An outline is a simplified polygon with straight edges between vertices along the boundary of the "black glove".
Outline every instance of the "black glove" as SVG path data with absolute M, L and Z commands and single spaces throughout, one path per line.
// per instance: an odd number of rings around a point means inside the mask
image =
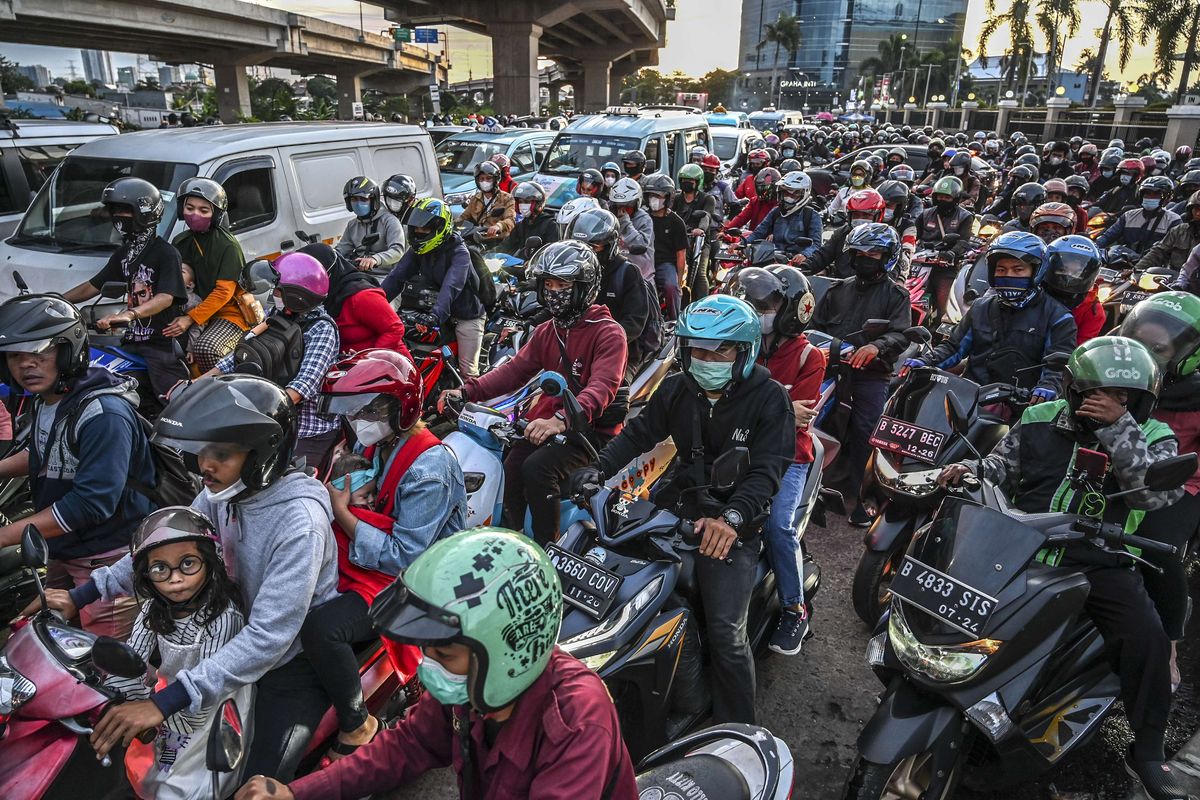
M 594 465 L 589 465 L 576 470 L 570 475 L 568 484 L 569 494 L 572 498 L 576 497 L 589 498 L 598 491 L 603 482 L 603 477 L 598 467 Z
M 418 325 L 437 330 L 440 326 L 438 320 L 434 315 L 427 313 L 417 313 L 412 315 L 411 320 L 414 326 Z

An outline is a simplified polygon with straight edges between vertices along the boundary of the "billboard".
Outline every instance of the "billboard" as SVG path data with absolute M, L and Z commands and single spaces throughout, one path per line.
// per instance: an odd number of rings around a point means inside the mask
M 702 109 L 706 109 L 708 104 L 708 93 L 704 92 L 697 93 L 693 92 L 676 92 L 676 105 L 696 107 Z

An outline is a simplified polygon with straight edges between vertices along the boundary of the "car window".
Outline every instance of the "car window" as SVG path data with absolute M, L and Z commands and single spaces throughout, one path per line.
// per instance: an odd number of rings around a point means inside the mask
M 277 212 L 273 180 L 273 167 L 264 165 L 238 171 L 221 180 L 229 199 L 229 226 L 231 231 L 237 233 L 270 223 L 274 220 Z
M 644 153 L 647 160 L 652 160 L 661 168 L 661 163 L 659 159 L 660 147 L 660 139 L 656 136 L 645 143 Z
M 739 143 L 747 140 L 743 137 L 714 135 L 712 138 L 712 145 L 711 152 L 724 161 L 731 161 L 737 158 L 739 154 Z
M 545 160 L 546 156 L 550 149 L 553 140 L 546 140 L 536 143 L 534 146 L 537 163 L 540 167 L 541 163 Z
M 436 149 L 436 158 L 440 172 L 467 175 L 472 174 L 476 165 L 506 151 L 508 143 L 487 141 L 478 141 L 450 138 L 439 143 Z
M 536 167 L 532 146 L 527 142 L 517 147 L 512 153 L 510 157 L 512 163 L 511 174 L 516 175 L 522 175 L 533 171 Z
M 49 178 L 59 164 L 77 145 L 68 145 L 55 144 L 36 146 L 24 146 L 17 148 L 17 154 L 31 193 L 30 198 Z
M 22 213 L 27 205 L 23 202 L 17 201 L 9 184 L 9 180 L 5 170 L 0 169 L 0 214 Z
M 658 163 L 659 170 L 668 175 L 673 175 L 677 161 L 677 157 L 681 144 L 681 133 L 677 131 L 667 134 L 667 146 L 666 163 Z

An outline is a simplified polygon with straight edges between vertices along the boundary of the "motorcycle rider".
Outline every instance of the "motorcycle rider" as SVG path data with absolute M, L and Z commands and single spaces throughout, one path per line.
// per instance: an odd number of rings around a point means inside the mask
M 1069 146 L 1068 142 L 1060 140 L 1052 142 L 1048 145 L 1047 154 L 1040 170 L 1040 178 L 1042 182 L 1052 179 L 1064 179 L 1075 173 L 1069 157 Z
M 507 155 L 503 153 L 497 153 L 487 159 L 500 167 L 500 177 L 497 183 L 497 188 L 503 192 L 512 193 L 517 183 L 511 175 L 511 161 Z
M 1167 208 L 1187 220 L 1186 208 L 1190 199 L 1200 188 L 1200 169 L 1195 169 L 1185 172 L 1177 181 L 1174 201 Z
M 729 182 L 720 178 L 721 162 L 719 157 L 709 152 L 700 164 L 703 174 L 702 188 L 706 194 L 711 195 L 714 199 L 714 214 L 708 232 L 713 234 L 724 221 L 727 208 L 738 205 L 738 199 L 734 194 Z
M 809 327 L 843 339 L 856 347 L 848 362 L 851 369 L 848 391 L 852 399 L 851 416 L 844 443 L 848 462 L 848 496 L 857 499 L 870 450 L 868 440 L 882 412 L 887 393 L 887 382 L 896 358 L 907 343 L 902 332 L 910 326 L 912 318 L 909 293 L 892 280 L 900 261 L 901 249 L 899 236 L 893 228 L 883 223 L 871 223 L 854 228 L 846 238 L 846 249 L 853 254 L 853 277 L 829 288 L 818 303 Z M 849 516 L 851 524 L 862 527 L 868 526 L 872 518 L 859 501 Z M 866 324 L 871 319 L 886 319 L 888 324 L 875 331 Z
M 639 268 L 645 279 L 653 285 L 656 277 L 654 230 L 653 220 L 643 207 L 643 187 L 637 180 L 626 177 L 617 181 L 609 192 L 609 209 L 617 218 L 620 225 L 620 248 L 622 256 Z
M 754 193 L 743 209 L 723 226 L 723 230 L 731 232 L 743 229 L 753 230 L 759 226 L 770 211 L 778 207 L 777 188 L 782 178 L 781 174 L 772 167 L 764 167 L 754 178 Z
M 654 239 L 655 283 L 665 307 L 664 315 L 667 320 L 674 320 L 679 314 L 681 289 L 687 286 L 687 261 L 688 229 L 682 218 L 671 209 L 675 188 L 675 184 L 668 175 L 657 173 L 646 177 L 644 189 L 648 211 L 653 221 Z
M 906 274 L 914 252 L 917 239 L 916 215 L 913 211 L 913 198 L 910 188 L 905 184 L 896 180 L 887 180 L 880 184 L 877 190 L 885 203 L 881 221 L 895 228 L 900 237 L 902 252 L 899 274 Z
M 777 253 L 785 257 L 792 266 L 800 266 L 817 252 L 822 242 L 822 216 L 809 204 L 812 188 L 811 180 L 805 173 L 798 171 L 784 175 L 777 188 L 778 207 L 770 211 L 763 220 L 746 239 L 747 244 L 770 237 Z M 806 244 L 801 242 L 805 238 L 811 240 Z
M 927 178 L 936 173 L 941 173 L 943 156 L 946 148 L 944 141 L 940 138 L 935 138 L 930 140 L 927 146 L 928 161 L 920 176 L 919 183 L 925 184 Z
M 1119 150 L 1110 148 L 1105 150 L 1100 154 L 1095 178 L 1091 180 L 1091 189 L 1089 193 L 1089 199 L 1096 201 L 1108 191 L 1121 185 L 1117 170 L 1123 159 L 1123 153 Z
M 724 200 L 719 191 L 703 191 L 707 174 L 702 167 L 690 163 L 681 168 L 678 175 L 678 191 L 673 199 L 672 210 L 685 224 L 689 237 L 702 237 L 707 241 L 720 228 L 717 207 L 724 207 Z M 690 263 L 687 268 L 691 275 L 691 286 L 680 286 L 699 296 L 707 294 L 709 286 L 709 249 L 706 245 L 697 263 Z M 691 257 L 690 241 L 687 256 Z
M 1073 167 L 1074 173 L 1083 176 L 1091 183 L 1095 182 L 1100 176 L 1099 150 L 1096 145 L 1089 142 L 1083 144 L 1079 149 L 1076 162 Z
M 1181 221 L 1180 216 L 1166 209 L 1165 205 L 1173 191 L 1173 182 L 1165 176 L 1152 176 L 1142 181 L 1137 190 L 1138 207 L 1122 213 L 1113 224 L 1097 238 L 1097 244 L 1104 248 L 1124 244 L 1140 254 L 1144 254 L 1154 245 L 1163 239 L 1171 228 Z
M 962 184 L 963 188 L 959 194 L 959 199 L 962 204 L 972 209 L 980 203 L 982 187 L 978 178 L 974 173 L 972 157 L 969 151 L 958 151 L 950 160 L 947 174 L 956 177 Z M 936 185 L 933 194 L 936 194 Z
M 827 211 L 829 215 L 842 213 L 850 196 L 855 193 L 865 188 L 870 188 L 870 181 L 873 170 L 868 162 L 864 160 L 856 160 L 851 166 L 847 185 L 841 187 L 830 201 L 827 207 Z
M 1030 183 L 1036 186 L 1037 171 L 1027 165 L 1019 165 L 1009 170 L 1005 183 L 989 205 L 980 212 L 983 215 L 994 215 L 1004 219 L 1012 216 L 1012 198 L 1018 188 Z
M 845 248 L 846 239 L 850 232 L 859 226 L 882 222 L 887 203 L 876 189 L 867 188 L 854 193 L 847 202 L 846 208 L 849 218 L 846 224 L 837 228 L 806 265 L 806 271 L 812 274 L 817 274 L 823 271 L 834 277 L 847 278 L 854 274 L 853 265 L 854 253 Z
M 680 515 L 693 520 L 701 541 L 695 568 L 707 633 L 705 644 L 711 660 L 714 722 L 755 722 L 755 665 L 747 634 L 748 610 L 762 544 L 760 530 L 771 498 L 778 493 L 784 472 L 794 459 L 795 425 L 790 398 L 765 367 L 755 364 L 761 348 L 761 320 L 745 301 L 726 295 L 710 295 L 689 305 L 681 315 L 676 328 L 683 371 L 667 376 L 642 411 L 600 453 L 599 462 L 577 470 L 571 477 L 571 495 L 587 495 L 631 460 L 671 435 L 679 455 L 670 473 L 659 480 L 653 500 L 658 507 L 671 508 L 681 504 Z M 749 450 L 749 464 L 730 492 L 710 491 L 710 497 L 683 490 L 708 484 L 711 465 L 718 456 L 741 446 Z
M 1187 163 L 1192 159 L 1193 153 L 1193 148 L 1188 145 L 1181 145 L 1176 148 L 1166 174 L 1174 179 L 1178 180 L 1187 170 Z
M 756 195 L 757 176 L 762 169 L 771 167 L 769 156 L 764 149 L 750 150 L 747 156 L 747 166 L 734 191 L 735 196 L 742 199 L 752 200 Z
M 1108 497 L 1102 514 L 1105 520 L 1124 523 L 1127 531 L 1136 531 L 1143 511 L 1169 507 L 1181 498 L 1185 489 L 1158 491 L 1143 489 L 1146 470 L 1154 463 L 1177 455 L 1177 439 L 1167 425 L 1150 417 L 1161 387 L 1161 374 L 1153 356 L 1142 343 L 1121 337 L 1107 336 L 1093 339 L 1075 350 L 1064 371 L 1064 398 L 1026 408 L 1020 421 L 980 464 L 980 475 L 1006 492 L 1017 509 L 1026 513 L 1075 509 L 1081 492 L 1071 491 L 1074 457 L 1081 447 L 1107 453 L 1112 467 L 1106 476 L 1098 476 Z M 1078 563 L 1090 586 L 1085 608 L 1100 631 L 1121 684 L 1121 693 L 1134 740 L 1125 757 L 1125 765 L 1153 799 L 1181 800 L 1188 796 L 1165 759 L 1164 738 L 1171 697 L 1169 661 L 1170 642 L 1138 571 L 1129 569 L 1125 558 L 1091 549 L 1056 549 L 1038 556 L 1050 563 Z M 947 466 L 938 477 L 939 484 L 954 483 L 973 470 L 966 463 Z M 1113 499 L 1110 494 L 1123 489 L 1132 492 Z
M 1047 293 L 1071 311 L 1075 320 L 1077 332 L 1076 346 L 1100 335 L 1107 321 L 1107 313 L 1099 301 L 1095 283 L 1104 262 L 1104 255 L 1092 240 L 1085 236 L 1072 234 L 1053 241 L 1046 248 L 1048 268 L 1044 284 Z
M 504 239 L 511 233 L 515 223 L 515 205 L 512 195 L 500 189 L 501 169 L 494 161 L 482 161 L 474 166 L 474 180 L 477 191 L 473 194 L 460 216 L 458 221 L 472 223 L 480 228 L 485 239 L 495 241 Z M 411 229 L 412 225 L 410 221 L 406 223 Z
M 381 190 L 383 202 L 388 211 L 400 221 L 403 234 L 403 224 L 405 215 L 418 199 L 418 188 L 414 179 L 409 175 L 398 173 L 389 177 L 384 183 Z
M 826 164 L 834 159 L 834 155 L 827 146 L 827 137 L 824 130 L 817 130 L 813 135 L 813 142 L 806 155 L 807 160 L 812 164 L 819 166 Z
M 238 792 L 234 800 L 343 800 L 384 793 L 439 767 L 453 766 L 459 777 L 461 797 L 468 799 L 499 796 L 545 800 L 632 800 L 638 795 L 631 763 L 621 737 L 617 714 L 604 683 L 593 671 L 554 645 L 562 615 L 562 594 L 555 569 L 542 550 L 518 534 L 496 528 L 482 528 L 463 532 L 433 545 L 380 596 L 369 612 L 376 626 L 388 639 L 421 647 L 426 655 L 418 670 L 426 692 L 394 728 L 386 729 L 359 753 L 284 786 L 257 774 Z
M 642 184 L 646 176 L 645 169 L 647 158 L 643 152 L 635 149 L 625 153 L 622 159 L 622 168 L 624 176 Z
M 1045 189 L 1041 184 L 1030 182 L 1020 186 L 1013 192 L 1009 205 L 1009 218 L 1001 229 L 1005 232 L 1032 232 L 1032 227 L 1030 222 L 1033 212 L 1045 202 Z
M 926 247 L 942 251 L 950 262 L 946 268 L 933 270 L 929 276 L 928 282 L 938 314 L 944 313 L 955 274 L 953 267 L 965 254 L 970 245 L 974 223 L 975 215 L 960 206 L 959 200 L 964 185 L 955 175 L 939 179 L 934 185 L 932 193 L 933 207 L 922 212 L 917 221 L 917 250 Z
M 1071 233 L 1075 230 L 1075 214 L 1071 207 L 1062 202 L 1052 202 L 1048 201 L 1040 205 L 1030 217 L 1030 230 L 1047 245 L 1056 240 Z
M 355 215 L 347 224 L 342 237 L 334 248 L 340 255 L 355 262 L 359 269 L 368 270 L 377 267 L 389 267 L 398 262 L 404 251 L 403 227 L 399 219 L 381 203 L 381 191 L 378 184 L 365 176 L 356 176 L 345 183 L 343 193 L 345 208 Z
M 467 400 L 490 398 L 517 389 L 541 371 L 558 371 L 577 397 L 597 437 L 611 436 L 622 424 L 627 404 L 618 402 L 618 393 L 625 371 L 627 347 L 623 332 L 606 307 L 595 303 L 601 283 L 601 268 L 591 247 L 581 241 L 567 240 L 542 248 L 527 265 L 526 274 L 536 282 L 538 299 L 553 318 L 537 326 L 526 345 L 509 361 L 479 377 L 468 380 L 461 389 L 445 390 L 437 402 L 440 412 L 449 396 Z M 522 440 L 513 442 L 505 459 L 504 511 L 510 528 L 522 529 L 528 507 L 533 535 L 541 545 L 554 541 L 559 535 L 559 487 L 574 470 L 589 460 L 584 448 L 570 438 L 560 443 L 553 438 L 567 430 L 560 399 L 543 394 L 525 416 L 529 423 Z
M 1109 214 L 1121 213 L 1138 205 L 1139 184 L 1144 174 L 1144 166 L 1139 158 L 1124 158 L 1119 162 L 1114 177 L 1116 182 L 1098 197 L 1096 205 Z M 1093 186 L 1093 193 L 1100 190 L 1097 186 Z
M 619 164 L 610 161 L 605 163 L 601 166 L 600 170 L 604 183 L 604 187 L 601 194 L 597 199 L 607 208 L 608 194 L 619 179 L 623 177 L 623 173 Z
M 582 170 L 577 180 L 575 190 L 577 195 L 584 197 L 590 197 L 599 200 L 606 190 L 605 177 L 595 167 Z
M 526 252 L 528 240 L 532 237 L 540 238 L 543 246 L 559 240 L 559 232 L 555 217 L 555 212 L 546 208 L 546 192 L 538 183 L 527 181 L 518 184 L 512 192 L 518 220 L 512 231 L 496 249 L 502 252 L 525 258 L 533 254 Z
M 426 322 L 417 324 L 418 331 L 435 326 L 441 328 L 452 325 L 458 345 L 459 368 L 464 378 L 476 375 L 486 319 L 485 311 L 474 290 L 475 275 L 470 253 L 460 237 L 453 231 L 449 207 L 440 199 L 428 198 L 419 200 L 407 216 L 408 236 L 413 245 L 380 284 L 390 302 L 399 295 L 405 282 L 419 275 L 432 287 L 437 288 L 438 296 Z
M 1181 268 L 1193 250 L 1200 245 L 1200 190 L 1191 196 L 1183 210 L 1181 223 L 1170 228 L 1162 238 L 1146 249 L 1134 269 L 1140 272 L 1151 268 L 1167 266 L 1176 271 Z

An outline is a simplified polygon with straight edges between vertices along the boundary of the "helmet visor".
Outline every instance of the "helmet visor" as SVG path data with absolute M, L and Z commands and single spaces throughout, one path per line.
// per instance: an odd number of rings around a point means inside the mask
M 171 541 L 196 538 L 211 539 L 215 537 L 213 529 L 202 525 L 192 514 L 179 510 L 180 511 L 155 512 L 159 518 L 155 524 L 149 524 L 149 519 L 135 530 L 131 538 L 131 552 L 138 553 L 147 548 Z
M 378 595 L 371 605 L 369 614 L 375 626 L 385 637 L 408 643 L 418 645 L 446 644 L 462 637 L 461 621 L 458 615 L 425 601 L 408 588 L 402 572 L 398 579 Z
M 57 340 L 51 339 L 41 339 L 21 342 L 6 342 L 0 343 L 0 352 L 8 352 L 34 354 L 42 354 L 49 353 L 55 346 Z
M 153 442 L 199 457 L 221 461 L 227 460 L 237 454 L 249 452 L 249 448 L 239 444 L 204 440 L 198 440 L 180 439 L 156 433 L 153 437 Z
M 1055 254 L 1051 265 L 1055 284 L 1065 290 L 1071 292 L 1082 292 L 1090 290 L 1099 271 L 1099 261 L 1085 253 L 1066 252 Z
M 362 412 L 366 412 L 373 401 L 380 397 L 380 393 L 365 393 L 340 395 L 334 394 L 323 394 L 319 401 L 319 408 L 324 413 L 344 416 L 348 418 L 365 418 Z
M 1200 350 L 1200 330 L 1185 320 L 1163 312 L 1153 306 L 1135 307 L 1120 328 L 1120 335 L 1134 339 L 1145 345 L 1165 373 L 1176 373 L 1180 363 Z

